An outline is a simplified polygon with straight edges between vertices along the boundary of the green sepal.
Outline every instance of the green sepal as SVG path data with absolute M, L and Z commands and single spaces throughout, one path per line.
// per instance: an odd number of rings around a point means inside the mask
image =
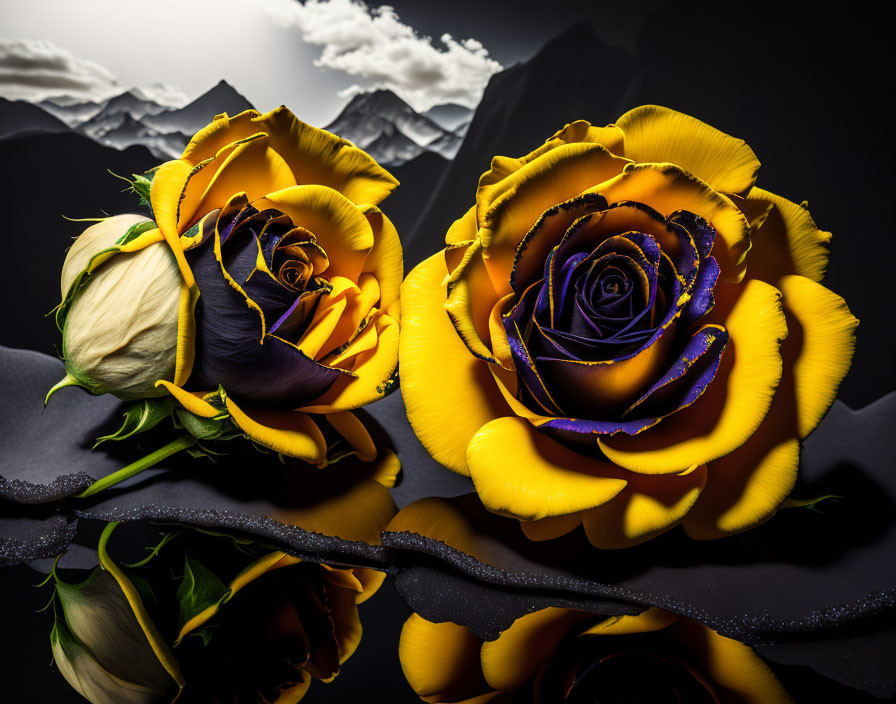
M 146 221 L 144 222 L 138 223 L 129 228 L 125 234 L 116 242 L 116 245 L 120 246 L 124 245 L 140 236 L 141 234 L 157 228 L 157 225 L 152 221 Z
M 145 205 L 151 209 L 151 201 L 150 197 L 151 183 L 155 172 L 151 171 L 146 174 L 133 174 L 133 181 L 131 181 L 131 188 L 136 193 L 140 200 L 140 205 Z
M 211 440 L 220 438 L 227 428 L 225 420 L 219 420 L 215 418 L 203 418 L 181 407 L 177 407 L 174 412 L 177 420 L 185 430 L 198 439 L 203 440 Z
M 142 432 L 148 431 L 164 419 L 170 416 L 176 405 L 176 400 L 169 396 L 149 398 L 139 400 L 128 405 L 124 413 L 124 423 L 115 433 L 97 438 L 94 448 L 106 441 L 119 441 L 124 440 Z
M 179 608 L 177 630 L 181 631 L 190 620 L 208 608 L 221 603 L 229 593 L 229 589 L 226 584 L 194 557 L 186 554 L 184 565 L 184 574 L 176 595 Z

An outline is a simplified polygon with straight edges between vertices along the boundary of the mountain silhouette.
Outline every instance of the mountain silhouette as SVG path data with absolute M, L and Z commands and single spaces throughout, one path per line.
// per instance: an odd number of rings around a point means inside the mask
M 252 108 L 252 104 L 232 86 L 223 79 L 212 88 L 182 108 L 147 116 L 141 121 L 161 133 L 179 132 L 191 136 L 203 127 L 210 123 L 215 116 L 225 112 L 232 116 Z
M 71 127 L 75 127 L 96 115 L 104 106 L 105 102 L 80 101 L 69 97 L 60 96 L 35 103 L 40 107 Z
M 407 252 L 408 236 L 420 216 L 421 204 L 425 204 L 433 196 L 435 188 L 450 163 L 447 160 L 432 151 L 425 151 L 416 157 L 399 166 L 389 167 L 389 171 L 399 180 L 400 185 L 380 206 L 395 226 L 405 249 L 405 272 L 410 270 L 409 256 L 413 257 L 413 252 Z
M 473 110 L 465 106 L 454 103 L 446 103 L 436 105 L 423 112 L 422 115 L 432 120 L 448 131 L 454 132 L 459 127 L 470 120 L 473 114 Z
M 0 139 L 5 139 L 16 136 L 24 136 L 29 134 L 63 132 L 69 131 L 69 126 L 40 107 L 29 102 L 0 98 Z
M 389 122 L 377 138 L 365 146 L 365 150 L 383 166 L 395 166 L 406 162 L 419 156 L 425 149 L 406 136 L 398 127 Z
M 565 124 L 582 118 L 602 125 L 612 122 L 618 115 L 630 84 L 631 60 L 619 49 L 606 46 L 591 26 L 579 22 L 549 41 L 534 57 L 494 75 L 490 80 L 460 148 L 409 235 L 406 249 L 413 253 L 415 261 L 405 262 L 409 267 L 442 247 L 444 235 L 450 225 L 473 204 L 479 177 L 488 169 L 493 155 L 521 156 L 536 148 Z
M 160 133 L 134 117 L 129 112 L 122 117 L 120 124 L 102 135 L 99 141 L 106 145 L 121 149 L 138 144 L 147 147 L 153 155 L 162 160 L 178 159 L 189 141 L 190 137 L 180 132 Z
M 384 89 L 356 94 L 326 129 L 364 148 L 390 129 L 390 125 L 396 127 L 403 134 L 422 147 L 443 135 L 445 130 L 429 118 L 418 113 L 408 104 L 392 91 Z

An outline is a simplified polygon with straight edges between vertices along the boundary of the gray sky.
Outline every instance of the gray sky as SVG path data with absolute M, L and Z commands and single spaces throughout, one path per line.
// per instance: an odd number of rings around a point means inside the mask
M 70 85 L 76 78 L 83 94 L 104 97 L 134 86 L 144 88 L 160 83 L 169 88 L 155 94 L 163 100 L 193 99 L 223 78 L 263 111 L 284 103 L 309 123 L 323 125 L 333 119 L 354 89 L 384 86 L 393 89 L 420 111 L 442 101 L 475 105 L 490 75 L 504 66 L 530 57 L 546 40 L 579 18 L 592 22 L 608 43 L 626 47 L 643 9 L 639 3 L 605 4 L 596 0 L 556 0 L 551 3 L 520 1 L 504 3 L 458 0 L 428 3 L 417 0 L 399 0 L 372 10 L 358 0 L 228 0 L 155 0 L 141 4 L 122 0 L 25 0 L 0 6 L 0 38 L 14 41 L 0 46 L 0 97 L 36 99 L 51 86 Z M 33 59 L 28 79 L 23 65 Z M 22 45 L 22 39 L 41 41 Z

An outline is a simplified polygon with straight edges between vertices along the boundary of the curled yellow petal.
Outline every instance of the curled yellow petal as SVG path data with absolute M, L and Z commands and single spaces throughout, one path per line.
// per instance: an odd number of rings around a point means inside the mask
M 619 470 L 611 464 L 590 458 L 569 449 L 532 427 L 528 421 L 517 417 L 506 417 L 494 420 L 482 427 L 471 439 L 466 455 L 471 477 L 481 500 L 491 511 L 528 520 L 535 520 L 551 516 L 565 515 L 607 503 L 624 489 L 626 482 Z
M 369 323 L 363 334 L 369 335 L 376 343 L 372 345 L 363 344 L 366 350 L 355 355 L 351 367 L 352 376 L 343 375 L 321 396 L 312 403 L 300 409 L 310 413 L 329 413 L 359 408 L 384 397 L 389 390 L 390 380 L 398 364 L 399 324 L 388 316 L 380 313 L 373 322 Z M 356 343 L 365 342 L 359 338 Z
M 486 363 L 474 357 L 459 337 L 444 309 L 446 290 L 443 282 L 448 273 L 444 256 L 440 251 L 417 266 L 408 276 L 402 286 L 402 307 L 403 329 L 399 344 L 402 393 L 409 420 L 418 438 L 436 460 L 455 472 L 467 474 L 465 453 L 471 437 L 487 422 L 510 412 L 495 386 Z
M 805 205 L 799 205 L 768 191 L 755 187 L 747 194 L 747 204 L 769 204 L 771 208 L 761 225 L 753 235 L 753 244 L 748 263 L 748 276 L 758 278 L 775 285 L 781 277 L 790 274 L 802 275 L 817 283 L 822 281 L 828 265 L 831 233 L 818 228 Z
M 327 414 L 326 419 L 333 427 L 349 444 L 357 453 L 359 459 L 363 461 L 372 461 L 377 455 L 377 449 L 368 431 L 356 415 L 349 411 Z
M 275 409 L 254 406 L 243 411 L 229 395 L 225 400 L 226 407 L 236 425 L 255 441 L 262 445 L 285 455 L 302 459 L 317 465 L 326 459 L 326 443 L 320 430 L 308 414 L 295 411 L 283 411 Z
M 778 284 L 783 295 L 789 326 L 794 329 L 793 338 L 785 344 L 785 355 L 791 346 L 800 350 L 793 363 L 795 389 L 798 437 L 802 439 L 808 436 L 820 422 L 835 399 L 840 384 L 850 368 L 855 348 L 855 333 L 859 322 L 852 314 L 843 298 L 821 285 L 803 276 L 789 275 L 779 280 Z
M 156 385 L 165 388 L 185 409 L 198 416 L 206 418 L 213 418 L 221 414 L 219 410 L 203 399 L 203 392 L 190 392 L 170 382 L 161 379 Z
M 630 110 L 616 121 L 616 126 L 624 132 L 625 157 L 637 162 L 669 162 L 677 165 L 706 182 L 718 192 L 745 194 L 755 183 L 760 164 L 752 149 L 742 140 L 730 136 L 693 117 L 661 106 L 645 105 Z

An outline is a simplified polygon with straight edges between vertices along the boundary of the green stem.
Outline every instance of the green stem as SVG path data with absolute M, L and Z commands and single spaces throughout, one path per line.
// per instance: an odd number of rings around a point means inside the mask
M 196 445 L 196 440 L 191 434 L 180 437 L 129 465 L 95 482 L 76 497 L 79 498 L 86 498 L 117 484 L 155 465 L 159 462 L 183 450 Z

